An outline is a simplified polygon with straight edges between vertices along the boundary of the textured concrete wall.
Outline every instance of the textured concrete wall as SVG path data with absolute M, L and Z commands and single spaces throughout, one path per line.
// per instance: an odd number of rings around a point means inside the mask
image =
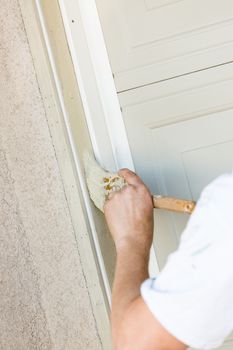
M 96 328 L 83 272 L 56 158 L 34 70 L 31 56 L 17 0 L 0 0 L 0 350 L 60 349 L 65 350 L 80 349 L 97 350 L 102 348 Z

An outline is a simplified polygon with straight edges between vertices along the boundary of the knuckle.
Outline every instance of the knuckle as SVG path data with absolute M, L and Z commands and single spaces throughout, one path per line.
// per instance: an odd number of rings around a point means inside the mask
M 143 194 L 147 192 L 147 188 L 143 185 L 145 184 L 140 183 L 137 185 L 137 189 L 140 193 L 144 193 Z
M 117 192 L 114 192 L 114 194 L 111 199 L 113 202 L 113 200 L 116 201 L 117 200 L 118 201 L 120 196 L 120 192 L 119 191 L 115 191 Z
M 137 193 L 136 189 L 133 186 L 129 185 L 128 186 L 124 188 L 123 192 L 122 192 L 125 198 L 126 199 L 130 199 L 134 198 Z
M 121 191 L 114 191 L 116 192 L 112 192 L 109 199 L 109 202 L 113 202 L 118 201 L 121 196 Z
M 127 168 L 122 168 L 118 171 L 122 172 L 126 172 L 130 170 Z
M 131 185 L 127 185 L 123 190 L 127 193 L 134 193 L 135 192 L 135 188 Z
M 134 176 L 136 176 L 136 174 L 129 169 L 127 168 L 123 168 L 119 170 L 118 174 L 124 177 L 125 176 L 129 177 Z
M 145 183 L 140 183 L 138 186 L 138 188 L 141 192 L 147 194 L 145 193 L 149 193 L 149 189 L 143 184 Z
M 125 174 L 126 174 L 130 171 L 129 170 L 128 168 L 123 168 L 121 169 L 120 169 L 118 173 L 122 175 Z
M 152 196 L 151 198 L 151 194 L 149 190 L 146 186 L 142 185 L 141 185 L 139 186 L 138 187 L 138 191 L 140 195 L 141 196 L 146 200 L 144 201 L 151 200 Z

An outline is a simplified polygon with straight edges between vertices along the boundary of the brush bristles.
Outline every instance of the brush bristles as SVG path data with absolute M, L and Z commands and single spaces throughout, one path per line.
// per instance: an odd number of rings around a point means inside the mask
M 106 199 L 109 194 L 113 192 L 118 191 L 123 188 L 126 184 L 123 178 L 121 178 L 118 174 L 109 172 L 103 169 L 95 160 L 89 153 L 86 153 L 84 157 L 84 163 L 87 185 L 89 190 L 90 196 L 94 203 L 96 207 L 100 209 L 103 213 L 104 204 Z

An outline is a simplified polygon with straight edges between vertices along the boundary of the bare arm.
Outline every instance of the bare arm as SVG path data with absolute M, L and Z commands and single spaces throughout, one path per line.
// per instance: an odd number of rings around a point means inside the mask
M 151 196 L 149 191 L 137 175 L 128 170 L 124 169 L 119 172 L 125 178 L 129 185 L 120 192 L 113 194 L 107 202 L 105 206 L 105 214 L 107 222 L 115 243 L 117 252 L 117 259 L 113 289 L 112 302 L 112 312 L 111 317 L 113 342 L 115 350 L 183 350 L 187 347 L 167 332 L 151 313 L 140 296 L 140 286 L 143 281 L 148 278 L 148 269 L 149 253 L 152 242 L 153 234 L 153 208 Z

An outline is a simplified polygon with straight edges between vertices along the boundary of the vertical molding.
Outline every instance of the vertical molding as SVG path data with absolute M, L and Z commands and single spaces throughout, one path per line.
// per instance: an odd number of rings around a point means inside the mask
M 58 98 L 60 107 L 62 113 L 67 134 L 70 145 L 76 171 L 79 179 L 84 202 L 85 204 L 91 229 L 92 235 L 94 242 L 99 265 L 101 272 L 109 304 L 111 303 L 111 293 L 109 283 L 104 264 L 103 259 L 99 245 L 98 239 L 94 222 L 91 210 L 89 196 L 86 186 L 86 184 L 83 178 L 80 162 L 76 149 L 71 128 L 70 129 L 69 119 L 64 102 L 62 90 L 56 68 L 56 65 L 50 45 L 42 10 L 40 3 L 40 0 L 35 0 L 35 2 L 42 31 L 51 68 Z
M 104 167 L 113 170 L 125 167 L 135 170 L 124 123 L 111 69 L 95 0 L 74 0 L 68 1 L 62 0 L 58 0 L 60 5 L 68 42 L 84 106 L 88 126 L 96 158 Z M 150 271 L 157 271 L 159 270 L 154 248 L 151 248 Z
M 20 5 L 34 62 L 36 72 L 42 96 L 44 100 L 45 107 L 49 125 L 65 189 L 73 223 L 77 241 L 80 248 L 80 253 L 82 261 L 93 310 L 101 340 L 103 345 L 103 349 L 109 350 L 111 347 L 110 328 L 108 312 L 109 306 L 104 294 L 106 293 L 109 301 L 110 299 L 110 290 L 107 277 L 105 272 L 101 255 L 100 250 L 98 252 L 98 244 L 95 240 L 96 233 L 89 203 L 89 198 L 77 153 L 74 145 L 67 115 L 58 78 L 56 75 L 55 67 L 50 50 L 48 41 L 46 42 L 45 30 L 43 20 L 40 16 L 40 1 L 35 1 L 19 0 Z M 95 244 L 95 249 L 99 264 L 97 266 L 90 237 L 93 237 Z M 104 283 L 104 293 L 101 287 L 100 280 Z M 66 159 L 70 159 L 69 163 Z
M 68 42 L 76 74 L 84 104 L 85 112 L 94 150 L 96 157 L 101 164 L 113 170 L 117 168 L 126 167 L 134 169 L 132 158 L 126 133 L 112 73 L 107 53 L 95 1 L 93 0 L 85 1 L 87 0 L 71 1 L 59 0 Z M 90 87 L 90 79 L 92 82 Z

